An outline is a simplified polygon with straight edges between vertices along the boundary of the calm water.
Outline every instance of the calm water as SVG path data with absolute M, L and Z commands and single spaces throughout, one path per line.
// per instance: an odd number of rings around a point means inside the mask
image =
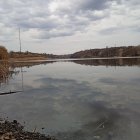
M 26 125 L 26 129 L 33 131 L 35 128 L 42 133 L 54 135 L 60 140 L 92 140 L 96 139 L 105 140 L 139 140 L 140 136 L 140 59 L 135 60 L 131 59 L 124 60 L 87 60 L 59 62 L 36 64 L 30 64 L 26 67 L 27 64 L 22 64 L 22 70 L 19 64 L 14 66 L 14 72 L 6 84 L 2 83 L 0 90 L 1 92 L 6 91 L 22 90 L 22 77 L 23 79 L 23 84 L 24 92 L 1 96 L 0 97 L 0 116 L 4 118 L 8 116 L 10 120 L 15 119 Z

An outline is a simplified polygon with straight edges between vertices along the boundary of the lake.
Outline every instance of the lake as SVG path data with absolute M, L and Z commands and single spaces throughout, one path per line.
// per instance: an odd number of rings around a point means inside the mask
M 12 64 L 11 69 L 11 73 L 8 79 L 1 83 L 0 92 L 15 91 L 23 90 L 23 92 L 14 93 L 14 94 L 0 96 L 0 116 L 4 118 L 8 117 L 9 121 L 15 119 L 25 125 L 25 129 L 32 131 L 36 128 L 39 132 L 55 136 L 59 140 L 92 140 L 96 139 L 105 140 L 139 140 L 140 136 L 140 58 L 134 59 L 128 58 L 126 59 L 96 59 L 74 60 L 64 60 L 30 63 L 20 63 Z

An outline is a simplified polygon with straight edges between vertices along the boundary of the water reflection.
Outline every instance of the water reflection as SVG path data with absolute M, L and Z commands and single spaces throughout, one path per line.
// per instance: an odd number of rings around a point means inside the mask
M 0 84 L 5 83 L 6 84 L 10 81 L 8 80 L 14 76 L 12 75 L 17 75 L 21 72 L 20 71 L 16 71 L 14 67 L 11 67 L 10 63 L 7 61 L 0 61 Z
M 8 81 L 8 77 L 12 75 L 9 73 L 9 63 L 6 61 L 0 61 L 0 86 L 2 82 L 3 83 L 7 83 Z
M 12 91 L 9 87 L 7 90 L 8 83 L 9 85 L 9 81 L 11 78 L 12 80 L 14 75 L 17 76 L 20 72 L 21 71 L 16 71 L 15 68 L 12 68 L 9 63 L 8 61 L 0 61 L 0 89 L 1 87 L 0 92 L 0 96 L 3 95 L 7 95 L 17 93 L 22 91 Z
M 79 59 L 72 60 L 70 59 L 61 59 L 42 61 L 37 61 L 25 62 L 27 61 L 23 62 L 20 62 L 10 63 L 10 65 L 12 68 L 25 67 L 29 68 L 33 66 L 40 65 L 52 64 L 58 62 L 73 62 L 77 64 L 85 65 L 102 66 L 100 65 L 107 66 L 140 66 L 140 58 L 113 58 L 109 59 L 108 58 L 104 59 L 81 59 L 83 60 Z
M 20 62 L 16 62 L 10 63 L 10 66 L 13 68 L 18 68 L 25 67 L 29 68 L 33 66 L 39 65 L 43 65 L 55 63 L 57 61 L 53 60 L 51 61 L 34 61 L 26 62 L 28 61 L 22 62 L 18 61 Z
M 118 59 L 117 59 L 113 58 L 115 59 L 96 59 L 82 60 L 73 60 L 73 62 L 78 64 L 85 65 L 98 66 L 102 65 L 107 66 L 133 66 L 137 65 L 135 66 L 140 66 L 140 58 L 125 58 L 121 59 L 122 58 Z
M 140 113 L 139 109 L 140 105 L 140 88 L 139 90 L 140 83 L 140 74 L 139 67 L 119 67 L 114 71 L 114 67 L 97 66 L 99 67 L 88 67 L 85 65 L 80 66 L 75 63 L 71 62 L 57 62 L 46 65 L 37 65 L 33 67 L 25 68 L 26 73 L 24 73 L 24 92 L 20 94 L 16 94 L 8 96 L 1 96 L 0 101 L 0 114 L 4 116 L 9 116 L 10 119 L 16 119 L 22 122 L 26 121 L 26 129 L 30 129 L 32 131 L 36 126 L 38 131 L 42 132 L 41 128 L 44 127 L 43 132 L 47 134 L 51 134 L 57 137 L 58 140 L 94 140 L 98 139 L 103 140 L 139 140 L 140 120 Z M 21 88 L 21 84 L 19 83 L 20 75 L 17 75 L 15 81 L 11 83 L 13 87 L 19 89 Z M 16 81 L 19 81 L 15 84 L 12 84 Z M 15 69 L 20 70 L 19 67 Z
M 34 83 L 40 83 L 40 86 L 37 88 L 35 88 L 31 85 L 25 87 L 26 91 L 24 94 L 19 94 L 13 97 L 4 98 L 9 101 L 2 108 L 1 112 L 7 112 L 8 116 L 11 116 L 19 120 L 27 122 L 27 126 L 33 126 L 29 129 L 33 130 L 33 127 L 37 126 L 38 130 L 44 127 L 46 132 L 52 133 L 59 139 L 68 140 L 72 139 L 77 140 L 97 139 L 97 138 L 105 140 L 112 139 L 126 140 L 130 140 L 133 138 L 138 139 L 137 131 L 140 127 L 138 119 L 140 115 L 127 109 L 127 103 L 121 107 L 122 106 L 118 107 L 117 105 L 114 106 L 111 100 L 108 103 L 106 100 L 109 96 L 99 91 L 98 88 L 91 87 L 88 83 L 83 82 L 79 83 L 75 80 L 61 79 L 57 79 L 46 77 L 48 78 L 43 78 L 35 80 Z M 124 102 L 124 100 L 119 101 L 117 100 L 113 100 L 114 104 L 119 104 Z M 6 101 L 4 100 L 0 102 L 0 106 Z M 102 98 L 102 100 L 98 101 L 98 98 Z M 136 134 L 132 138 L 132 133 Z M 133 127 L 131 126 L 133 123 Z M 134 116 L 130 115 L 136 115 Z
M 69 140 L 73 139 L 76 140 L 90 140 L 95 139 L 108 140 L 112 140 L 116 139 L 123 140 L 127 139 L 129 140 L 131 139 L 129 133 L 131 130 L 130 131 L 131 122 L 129 119 L 121 114 L 120 115 L 121 110 L 119 110 L 111 108 L 110 109 L 105 107 L 100 101 L 100 105 L 99 102 L 95 102 L 93 103 L 88 105 L 89 108 L 92 107 L 90 111 L 94 113 L 92 114 L 90 114 L 92 118 L 91 120 L 83 125 L 82 125 L 80 129 L 76 131 L 70 131 L 59 133 L 57 135 L 60 139 Z M 138 136 L 134 137 L 137 138 L 137 137 Z

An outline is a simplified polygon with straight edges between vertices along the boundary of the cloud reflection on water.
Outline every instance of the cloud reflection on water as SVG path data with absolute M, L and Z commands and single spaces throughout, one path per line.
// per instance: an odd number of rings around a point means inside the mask
M 137 140 L 139 139 L 140 121 L 140 114 L 138 110 L 140 103 L 138 103 L 139 97 L 137 93 L 138 89 L 138 84 L 133 78 L 132 82 L 130 77 L 127 78 L 129 79 L 126 83 L 123 78 L 119 80 L 112 76 L 113 74 L 112 72 L 107 79 L 103 74 L 98 78 L 96 74 L 95 80 L 92 76 L 93 81 L 82 81 L 71 79 L 70 78 L 71 75 L 62 78 L 57 78 L 52 76 L 48 76 L 49 72 L 47 68 L 48 73 L 46 76 L 46 72 L 40 74 L 37 70 L 38 75 L 31 79 L 28 74 L 26 77 L 29 77 L 29 81 L 25 82 L 24 87 L 25 91 L 20 94 L 16 94 L 9 96 L 2 96 L 0 99 L 1 113 L 5 112 L 7 116 L 11 116 L 11 119 L 16 119 L 22 122 L 25 121 L 26 123 L 27 129 L 33 130 L 36 125 L 40 132 L 42 127 L 45 127 L 45 132 L 55 135 L 62 140 L 72 140 L 70 139 L 79 140 L 91 140 L 99 138 L 103 140 L 130 140 L 134 139 Z M 19 89 L 21 86 L 19 83 L 14 87 Z M 100 73 L 104 73 L 105 69 L 100 72 Z M 137 83 L 137 87 L 134 87 L 135 83 Z M 111 72 L 111 68 L 107 71 Z M 78 70 L 83 67 L 78 67 Z M 38 70 L 41 68 L 37 66 Z M 133 97 L 131 95 L 133 90 Z M 89 72 L 90 76 L 93 75 Z M 70 62 L 69 65 L 73 65 Z M 91 70 L 92 74 L 94 72 Z M 27 70 L 27 74 L 29 73 Z M 84 73 L 80 73 L 81 75 Z
M 33 124 L 38 126 L 38 128 L 45 127 L 47 132 L 53 130 L 56 134 L 58 138 L 63 139 L 68 139 L 83 140 L 96 138 L 96 136 L 100 136 L 100 139 L 117 139 L 115 138 L 125 139 L 127 138 L 129 140 L 129 132 L 131 128 L 131 121 L 121 112 L 125 111 L 120 108 L 114 108 L 111 104 L 104 101 L 96 101 L 98 96 L 103 96 L 103 98 L 106 98 L 104 94 L 100 92 L 95 88 L 91 88 L 87 82 L 83 82 L 79 83 L 74 80 L 63 79 L 47 78 L 43 78 L 33 81 L 35 82 L 39 82 L 41 83 L 39 88 L 25 87 L 26 92 L 22 94 L 12 95 L 12 97 L 8 97 L 6 102 L 1 101 L 0 103 L 1 107 L 3 104 L 3 111 L 5 111 L 14 118 L 21 119 L 21 118 L 27 122 L 31 127 Z M 100 124 L 105 123 L 102 125 Z

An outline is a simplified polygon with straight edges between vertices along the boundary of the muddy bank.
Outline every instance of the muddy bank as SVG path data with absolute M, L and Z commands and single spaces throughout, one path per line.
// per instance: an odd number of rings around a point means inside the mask
M 56 140 L 55 138 L 48 135 L 48 136 L 43 135 L 45 134 L 41 134 L 37 132 L 36 133 L 34 129 L 34 132 L 30 132 L 24 131 L 24 127 L 19 123 L 15 120 L 12 122 L 6 120 L 2 120 L 1 118 L 0 123 L 0 140 Z

